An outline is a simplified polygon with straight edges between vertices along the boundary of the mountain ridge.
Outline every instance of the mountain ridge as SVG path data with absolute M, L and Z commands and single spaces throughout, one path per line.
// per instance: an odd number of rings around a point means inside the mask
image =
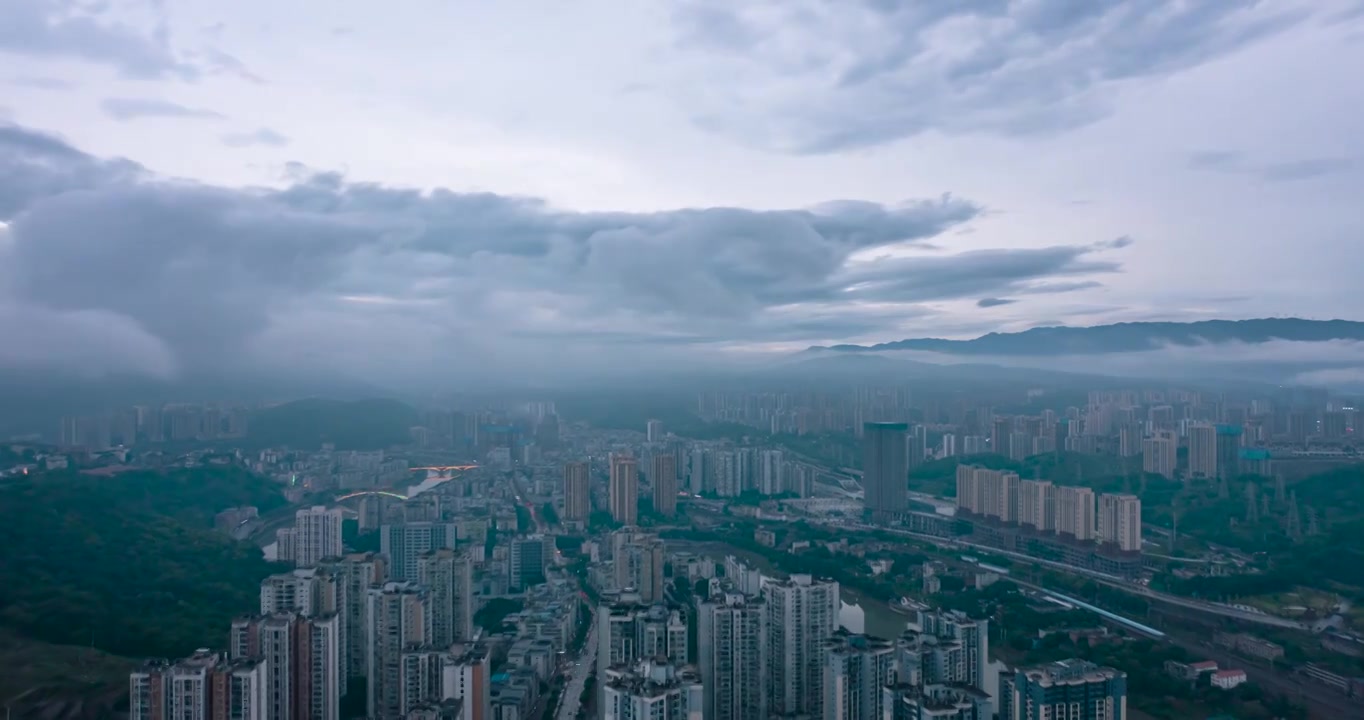
M 964 356 L 1013 355 L 1036 356 L 1133 352 L 1158 349 L 1166 345 L 1192 346 L 1236 342 L 1256 344 L 1277 340 L 1304 342 L 1322 342 L 1332 340 L 1364 340 L 1364 322 L 1341 320 L 1310 320 L 1290 317 L 1241 320 L 1211 320 L 1191 322 L 1132 322 L 1082 327 L 1056 326 L 1038 327 L 1015 333 L 989 333 L 970 340 L 954 340 L 938 338 L 914 338 L 869 345 L 844 344 L 829 346 L 813 346 L 805 352 L 859 353 L 903 350 L 922 351 Z

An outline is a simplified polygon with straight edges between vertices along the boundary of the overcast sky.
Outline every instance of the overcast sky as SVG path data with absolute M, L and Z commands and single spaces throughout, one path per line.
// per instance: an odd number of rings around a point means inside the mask
M 690 364 L 840 342 L 874 342 L 921 336 L 966 337 L 1039 325 L 1274 316 L 1364 319 L 1359 284 L 1364 252 L 1364 3 L 1326 0 L 744 0 L 538 0 L 270 0 L 3 0 L 0 4 L 0 324 L 2 365 L 54 364 L 163 373 L 241 363 L 422 377 L 624 361 Z

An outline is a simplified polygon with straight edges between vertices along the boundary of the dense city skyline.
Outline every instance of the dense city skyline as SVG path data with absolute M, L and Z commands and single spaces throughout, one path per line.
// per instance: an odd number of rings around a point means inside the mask
M 1364 310 L 1358 304 L 1364 104 L 1364 0 L 408 0 L 380 5 L 365 0 L 0 0 L 0 706 L 11 720 L 1364 720 Z

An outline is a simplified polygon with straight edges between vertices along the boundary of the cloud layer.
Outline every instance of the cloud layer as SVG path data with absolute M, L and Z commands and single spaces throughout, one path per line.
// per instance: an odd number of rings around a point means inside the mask
M 1106 117 L 1121 86 L 1193 68 L 1296 26 L 1311 16 L 1311 6 L 1240 0 L 1189 2 L 1182 0 L 1056 2 L 1045 0 L 961 0 L 957 2 L 897 2 L 893 0 L 764 0 L 739 4 L 722 0 L 686 0 L 676 14 L 676 46 L 688 71 L 702 71 L 715 82 L 686 84 L 681 99 L 703 126 L 762 146 L 802 153 L 820 153 L 875 145 L 933 130 L 950 133 L 984 132 L 1025 135 L 1075 128 Z
M 482 193 L 428 192 L 354 181 L 333 173 L 312 173 L 281 189 L 236 189 L 160 179 L 130 161 L 96 159 L 51 136 L 14 126 L 0 128 L 0 221 L 9 226 L 0 250 L 0 305 L 9 323 L 40 322 L 62 330 L 32 338 L 26 356 L 0 358 L 11 363 L 67 352 L 73 347 L 108 348 L 90 358 L 155 373 L 235 367 L 323 366 L 369 376 L 512 372 L 527 369 L 716 361 L 716 351 L 779 341 L 815 342 L 893 330 L 939 301 L 1047 291 L 1120 270 L 1114 252 L 1128 241 L 1026 249 L 984 249 L 948 254 L 925 242 L 980 215 L 979 205 L 949 195 L 892 206 L 846 200 L 803 209 L 759 211 L 736 208 L 693 208 L 651 213 L 577 212 L 557 209 L 538 199 Z

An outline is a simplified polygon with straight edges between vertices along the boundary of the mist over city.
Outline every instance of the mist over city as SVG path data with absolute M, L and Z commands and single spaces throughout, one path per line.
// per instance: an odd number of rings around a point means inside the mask
M 851 0 L 439 1 L 0 0 L 0 701 L 8 720 L 1035 720 L 1364 719 L 1364 313 L 1359 302 L 1364 138 L 1364 5 L 1356 0 Z

